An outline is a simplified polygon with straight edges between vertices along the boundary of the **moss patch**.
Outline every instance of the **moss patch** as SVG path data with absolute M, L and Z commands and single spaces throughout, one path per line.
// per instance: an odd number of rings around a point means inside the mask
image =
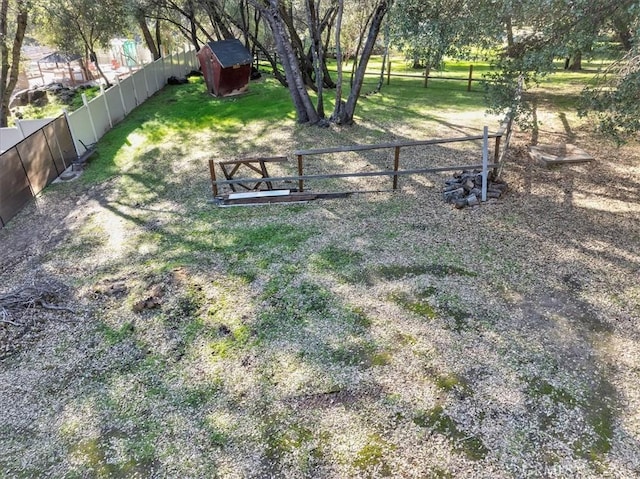
M 358 451 L 352 464 L 357 469 L 364 472 L 371 472 L 375 471 L 378 476 L 388 477 L 392 475 L 392 470 L 385 457 L 389 452 L 394 450 L 396 446 L 384 441 L 379 435 L 373 434 L 368 437 L 367 443 Z
M 430 410 L 419 414 L 414 417 L 413 421 L 416 425 L 430 429 L 449 438 L 454 442 L 456 449 L 464 453 L 469 459 L 476 460 L 481 460 L 485 458 L 489 451 L 484 445 L 481 439 L 475 436 L 471 435 L 459 428 L 455 421 L 444 412 L 444 408 L 439 405 Z

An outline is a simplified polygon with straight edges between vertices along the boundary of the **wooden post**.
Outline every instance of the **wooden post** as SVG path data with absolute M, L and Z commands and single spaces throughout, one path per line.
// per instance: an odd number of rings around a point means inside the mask
M 484 125 L 483 136 L 482 173 L 482 201 L 485 202 L 487 198 L 488 167 L 488 127 Z
M 495 165 L 499 162 L 500 158 L 500 150 L 501 140 L 501 136 L 497 136 L 495 139 L 494 161 Z
M 389 58 L 387 66 L 387 85 L 391 84 L 390 83 L 391 69 L 391 61 Z
M 467 90 L 468 91 L 470 92 L 472 88 L 473 72 L 473 64 L 470 64 L 469 69 L 468 85 Z
M 209 165 L 211 180 L 212 188 L 214 197 L 218 196 L 217 180 L 216 177 L 214 160 L 209 160 Z
M 299 155 L 297 156 L 298 166 L 298 176 L 303 176 L 303 155 Z M 298 189 L 299 187 L 299 192 L 303 192 L 304 190 L 304 181 L 303 179 L 299 179 L 299 184 Z
M 400 146 L 396 146 L 395 148 L 394 155 L 394 172 L 398 172 L 399 166 Z M 398 176 L 397 174 L 393 176 L 393 189 L 396 190 L 398 186 Z
M 67 65 L 69 73 L 72 86 L 75 86 L 76 84 L 76 83 L 73 71 L 70 63 L 68 61 Z
M 428 65 L 425 70 L 425 77 L 424 84 L 424 88 L 427 88 L 428 84 L 428 82 L 430 71 L 430 65 Z

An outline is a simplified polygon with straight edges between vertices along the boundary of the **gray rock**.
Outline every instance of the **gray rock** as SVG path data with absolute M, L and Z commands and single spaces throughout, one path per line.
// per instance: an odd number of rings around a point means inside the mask
M 469 191 L 475 187 L 475 185 L 474 181 L 470 178 L 469 178 L 464 182 L 463 186 L 466 191 Z
M 37 89 L 39 90 L 30 90 L 28 93 L 28 102 L 32 104 L 41 100 L 47 97 L 47 93 L 46 90 L 41 90 Z
M 476 206 L 480 203 L 476 195 L 472 194 L 473 195 L 469 195 L 466 200 L 468 205 L 471 206 Z
M 444 190 L 445 192 L 452 191 L 456 190 L 462 187 L 462 185 L 460 183 L 456 182 L 446 186 Z
M 462 188 L 457 188 L 459 189 L 449 191 L 445 191 L 444 194 L 445 201 L 452 201 L 459 198 L 464 195 L 464 189 Z

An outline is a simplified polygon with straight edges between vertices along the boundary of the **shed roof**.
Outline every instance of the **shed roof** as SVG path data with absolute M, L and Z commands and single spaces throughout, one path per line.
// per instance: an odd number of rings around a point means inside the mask
M 235 39 L 230 39 L 213 42 L 208 42 L 208 46 L 215 55 L 223 68 L 231 67 L 238 64 L 244 65 L 252 63 L 252 56 L 239 40 Z
M 54 52 L 38 60 L 38 63 L 69 63 L 76 60 L 82 58 L 81 55 L 73 54 L 66 54 L 58 52 Z

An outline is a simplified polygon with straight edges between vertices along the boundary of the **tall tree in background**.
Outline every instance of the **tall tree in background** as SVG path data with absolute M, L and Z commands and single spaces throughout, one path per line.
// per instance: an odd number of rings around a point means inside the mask
M 333 117 L 338 124 L 352 124 L 354 119 L 355 111 L 361 92 L 368 63 L 373 51 L 384 19 L 393 3 L 393 0 L 379 0 L 375 5 L 368 22 L 367 30 L 362 32 L 366 37 L 359 55 L 357 59 L 357 67 L 351 79 L 351 88 L 346 102 L 343 108 L 336 103 L 336 108 L 340 111 L 335 111 Z M 338 81 L 341 82 L 344 80 L 339 78 Z
M 28 2 L 21 0 L 11 2 L 7 0 L 0 0 L 0 127 L 6 127 L 8 122 L 9 108 L 10 99 L 17 83 L 20 65 L 20 53 L 28 21 Z M 13 32 L 9 31 L 11 26 Z
M 102 0 L 98 2 L 90 0 L 43 0 L 43 8 L 47 15 L 42 15 L 41 26 L 50 42 L 66 53 L 76 53 L 83 52 L 88 60 L 95 60 L 97 47 L 107 47 L 112 38 L 122 35 L 128 26 L 129 16 L 125 0 Z M 97 61 L 94 61 L 97 70 L 104 81 L 109 86 L 108 80 Z
M 305 81 L 308 76 L 306 53 L 302 59 L 301 37 L 298 32 L 294 32 L 293 15 L 280 0 L 250 0 L 253 6 L 258 9 L 269 25 L 286 78 L 288 87 L 297 113 L 298 122 L 314 124 L 325 123 L 323 106 L 318 110 L 311 99 L 307 87 L 311 86 Z M 368 17 L 365 27 L 361 32 L 362 41 L 357 60 L 357 66 L 351 78 L 351 88 L 346 102 L 341 101 L 344 77 L 340 68 L 336 83 L 340 96 L 330 120 L 340 124 L 352 124 L 357 103 L 361 92 L 367 65 L 372 53 L 383 21 L 392 4 L 392 0 L 376 0 Z M 320 16 L 320 1 L 307 0 L 304 6 L 308 23 L 314 23 L 308 34 L 311 39 L 311 58 L 316 61 L 315 74 L 320 77 L 326 58 L 321 40 L 322 30 L 330 23 L 319 21 L 327 16 Z M 336 51 L 341 52 L 340 37 L 344 7 L 344 0 L 335 0 L 336 4 L 331 6 L 337 14 L 335 22 L 336 40 Z M 320 94 L 323 81 L 316 81 L 314 86 Z
M 550 0 L 540 9 L 540 3 L 533 0 L 522 0 L 520 6 L 522 27 L 521 32 L 512 43 L 504 48 L 494 64 L 494 72 L 487 76 L 491 81 L 486 83 L 488 103 L 491 111 L 502 112 L 511 107 L 518 78 L 523 78 L 526 85 L 534 85 L 544 76 L 554 71 L 554 61 L 560 58 L 569 59 L 566 63 L 567 68 L 579 69 L 582 56 L 588 54 L 600 35 L 612 33 L 611 26 L 613 21 L 618 18 L 637 19 L 627 23 L 630 25 L 637 21 L 639 10 L 636 0 L 603 0 L 596 2 L 589 0 Z M 527 106 L 526 101 L 519 111 L 520 119 L 524 120 L 525 125 L 529 123 L 533 105 Z M 479 0 L 477 1 L 493 3 L 492 0 Z M 640 91 L 640 85 L 636 81 L 637 91 Z
M 284 70 L 287 83 L 297 115 L 298 122 L 315 124 L 319 122 L 321 118 L 315 108 L 306 87 L 299 61 L 293 42 L 290 31 L 285 22 L 281 2 L 277 0 L 250 0 L 254 7 L 258 9 L 267 22 L 272 33 L 281 64 Z
M 391 31 L 394 43 L 413 63 L 413 68 L 436 68 L 441 62 L 444 55 L 455 53 L 471 43 L 475 45 L 479 44 L 482 38 L 478 23 L 474 22 L 473 35 L 466 35 L 471 29 L 471 21 L 472 13 L 466 0 L 397 0 L 392 11 Z
M 146 45 L 154 60 L 158 59 L 162 56 L 161 47 L 160 22 L 157 13 L 159 7 L 152 2 L 144 0 L 136 0 L 131 4 L 132 14 L 143 36 Z M 153 34 L 148 22 L 150 20 L 155 21 L 154 33 Z

